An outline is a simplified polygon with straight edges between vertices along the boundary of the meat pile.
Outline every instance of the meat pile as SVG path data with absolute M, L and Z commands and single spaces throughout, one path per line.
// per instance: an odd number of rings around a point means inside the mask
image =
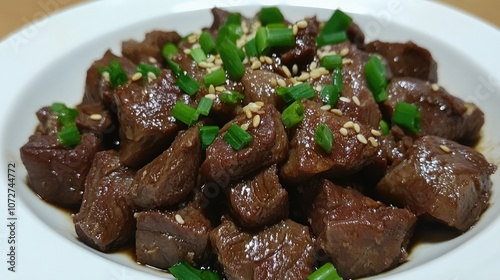
M 437 66 L 429 51 L 412 42 L 400 43 L 375 41 L 366 43 L 361 29 L 353 22 L 347 28 L 348 41 L 319 47 L 315 42 L 322 25 L 315 17 L 294 23 L 284 22 L 296 29 L 294 47 L 273 49 L 270 55 L 244 59 L 245 72 L 241 79 L 227 79 L 222 86 L 202 86 L 192 97 L 177 85 L 175 72 L 168 64 L 161 50 L 166 43 L 176 44 L 180 52 L 170 58 L 188 74 L 203 85 L 203 76 L 222 65 L 216 53 L 209 55 L 210 62 L 201 66 L 188 53 L 199 43 L 196 34 L 183 38 L 174 31 L 151 31 L 142 42 L 131 40 L 123 43 L 121 55 L 108 51 L 87 70 L 83 99 L 77 106 L 76 124 L 81 134 L 80 144 L 70 147 L 62 145 L 57 136 L 62 126 L 48 105 L 35 112 L 40 122 L 34 133 L 20 150 L 22 160 L 28 172 L 29 185 L 44 201 L 73 210 L 75 231 L 82 242 L 102 252 L 112 252 L 125 244 L 134 243 L 138 263 L 166 269 L 179 262 L 188 262 L 197 267 L 213 267 L 230 279 L 304 279 L 324 262 L 332 262 L 345 279 L 374 275 L 398 266 L 407 259 L 408 249 L 417 221 L 440 223 L 460 232 L 468 231 L 488 207 L 491 185 L 490 177 L 497 169 L 472 147 L 479 138 L 485 115 L 478 107 L 453 96 L 437 84 Z M 315 91 L 315 97 L 300 100 L 304 110 L 302 121 L 292 128 L 284 126 L 281 115 L 288 104 L 276 93 L 278 87 L 288 87 L 302 82 L 310 84 Z M 340 99 L 334 107 L 325 106 L 319 94 L 321 87 L 332 82 L 332 74 L 320 65 L 321 57 L 329 53 L 342 54 L 342 89 Z M 388 98 L 381 103 L 376 102 L 365 78 L 364 66 L 373 54 L 380 56 L 386 68 Z M 393 123 L 387 134 L 382 133 L 381 120 L 390 122 L 399 101 L 417 105 L 421 114 L 421 129 L 415 133 Z M 196 108 L 202 98 L 210 95 L 214 101 L 210 114 L 189 127 L 171 115 L 177 101 Z M 253 138 L 249 145 L 241 149 L 232 148 L 223 138 L 232 124 L 244 127 Z M 129 78 L 125 84 L 113 87 L 99 69 L 113 61 L 119 62 Z M 333 132 L 334 142 L 332 152 L 327 154 L 315 141 L 315 131 L 319 124 L 325 124 Z M 231 13 L 213 8 L 213 26 L 205 29 L 215 39 Z M 160 74 L 149 80 L 131 79 L 141 62 L 160 68 Z M 202 146 L 199 127 L 216 124 L 221 130 L 215 139 L 205 150 Z M 252 36 L 259 25 L 257 18 L 242 18 L 243 40 Z M 234 90 L 244 96 L 234 104 L 223 102 L 221 93 Z

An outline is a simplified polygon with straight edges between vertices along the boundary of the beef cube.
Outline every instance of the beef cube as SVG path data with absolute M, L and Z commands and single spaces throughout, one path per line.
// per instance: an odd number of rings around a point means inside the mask
M 284 103 L 281 97 L 276 94 L 275 89 L 276 88 L 271 85 L 270 81 L 274 79 L 276 81 L 283 78 L 283 77 L 273 72 L 266 70 L 256 70 L 252 71 L 248 71 L 242 78 L 242 83 L 244 87 L 244 103 L 246 104 L 250 102 L 256 102 L 260 101 L 266 104 L 270 104 L 274 105 L 278 109 L 284 107 Z
M 58 140 L 56 135 L 43 135 L 37 134 L 30 136 L 29 141 L 20 148 L 21 159 L 27 170 L 30 187 L 43 199 L 48 202 L 63 207 L 73 209 L 79 207 L 82 201 L 85 179 L 90 168 L 95 154 L 101 149 L 101 144 L 99 139 L 94 134 L 86 133 L 81 136 L 81 143 L 73 148 L 64 147 Z
M 124 166 L 119 160 L 118 154 L 114 149 L 97 153 L 94 158 L 92 166 L 86 178 L 82 205 L 78 213 L 74 216 L 73 220 L 76 232 L 80 239 L 89 246 L 101 251 L 106 252 L 116 248 L 130 240 L 135 235 L 135 221 L 133 215 L 134 208 L 129 196 L 130 187 L 133 181 L 134 171 Z
M 471 148 L 452 141 L 434 136 L 425 136 L 415 141 L 412 147 L 405 153 L 404 157 L 393 164 L 377 186 L 377 193 L 389 203 L 409 208 L 416 215 L 438 221 L 462 231 L 468 230 L 479 218 L 482 213 L 488 206 L 491 184 L 490 176 L 496 171 L 496 166 L 487 162 L 483 155 Z
M 256 103 L 251 103 L 243 110 L 247 113 L 242 113 L 222 128 L 221 132 L 210 146 L 206 149 L 206 159 L 202 164 L 200 170 L 204 182 L 210 181 L 215 183 L 222 187 L 227 186 L 233 180 L 237 180 L 242 178 L 246 175 L 263 167 L 282 162 L 288 156 L 288 138 L 279 113 L 273 105 L 266 105 L 260 109 Z M 247 146 L 239 150 L 234 149 L 222 138 L 231 124 L 236 124 L 240 126 L 244 124 L 248 125 L 248 132 L 253 138 L 252 142 Z M 252 123 L 257 114 L 260 118 L 260 122 L 256 128 Z M 255 109 L 255 115 L 250 109 L 250 107 Z M 245 115 L 249 113 L 250 119 Z
M 85 89 L 82 101 L 83 104 L 96 103 L 103 104 L 108 109 L 113 109 L 114 99 L 114 90 L 110 83 L 98 72 L 101 67 L 108 67 L 109 63 L 113 61 L 119 62 L 129 77 L 131 77 L 135 72 L 137 66 L 133 62 L 126 58 L 117 56 L 108 50 L 101 59 L 94 62 L 87 71 L 85 85 Z
M 383 103 L 382 109 L 385 117 L 390 120 L 393 116 L 394 110 L 398 102 L 404 102 L 416 105 L 419 109 L 421 114 L 421 131 L 416 134 L 416 138 L 426 135 L 432 135 L 441 137 L 456 141 L 464 144 L 473 143 L 480 137 L 479 133 L 481 128 L 484 123 L 484 115 L 482 111 L 473 104 L 465 102 L 459 98 L 451 95 L 442 87 L 438 88 L 424 81 L 413 78 L 394 78 L 390 83 L 387 89 L 389 96 L 387 100 Z
M 355 124 L 346 116 L 339 116 L 329 111 L 321 110 L 322 104 L 307 100 L 303 100 L 304 110 L 304 118 L 297 127 L 290 141 L 290 151 L 288 159 L 281 168 L 280 173 L 281 177 L 286 183 L 293 184 L 297 184 L 319 176 L 332 176 L 337 177 L 353 174 L 372 161 L 377 156 L 377 140 L 371 133 L 372 128 L 366 125 Z M 319 124 L 326 124 L 332 132 L 334 136 L 333 151 L 328 155 L 315 141 L 315 131 Z
M 365 49 L 366 51 L 379 54 L 385 58 L 391 71 L 395 77 L 412 77 L 433 83 L 437 83 L 437 64 L 434 60 L 431 54 L 427 49 L 423 48 L 412 42 L 397 43 L 377 41 L 379 40 L 366 44 Z
M 226 219 L 216 228 L 210 232 L 210 241 L 219 261 L 222 265 L 225 276 L 229 279 L 304 279 L 311 273 L 315 260 L 315 255 L 312 237 L 309 231 L 308 227 L 304 226 L 290 220 L 286 220 L 255 233 L 251 233 L 240 230 L 232 221 Z
M 104 108 L 102 104 L 94 103 L 92 104 L 81 104 L 77 105 L 78 115 L 75 120 L 76 123 L 79 129 L 82 133 L 92 133 L 101 139 L 104 147 L 114 148 L 119 141 L 117 124 L 114 123 L 115 116 L 109 111 Z
M 295 63 L 299 69 L 305 70 L 307 65 L 313 60 L 316 55 L 317 49 L 316 38 L 319 33 L 319 23 L 315 17 L 311 18 L 306 18 L 307 26 L 304 28 L 299 28 L 297 33 L 295 36 L 295 46 L 286 52 L 279 55 L 282 65 L 286 65 L 291 70 Z
M 198 127 L 194 126 L 187 130 L 180 132 L 170 147 L 152 161 L 140 169 L 134 179 L 133 185 L 131 189 L 131 195 L 134 202 L 138 207 L 146 209 L 152 209 L 174 205 L 187 196 L 196 185 L 198 170 L 201 163 L 201 145 Z
M 163 46 L 167 43 L 176 43 L 181 40 L 181 36 L 177 32 L 173 31 L 167 31 L 155 30 L 146 34 L 144 40 L 140 42 L 133 40 L 124 41 L 122 44 L 122 55 L 137 64 L 144 63 L 152 65 L 162 69 L 162 63 L 163 59 L 162 50 Z
M 330 259 L 344 279 L 348 279 L 374 275 L 397 265 L 406 260 L 407 255 L 406 248 L 413 233 L 413 229 L 417 219 L 415 215 L 408 210 L 385 206 L 353 189 L 338 186 L 327 180 L 322 180 L 303 189 L 306 196 L 314 193 L 309 219 L 312 229 L 317 239 L 317 245 Z
M 192 202 L 176 211 L 143 211 L 136 214 L 137 223 L 136 240 L 136 254 L 138 262 L 144 264 L 163 269 L 166 269 L 179 262 L 184 261 L 197 265 L 204 263 L 207 259 L 210 247 L 209 234 L 211 227 L 210 221 L 206 218 L 196 202 Z
M 238 225 L 244 228 L 259 228 L 265 226 L 269 226 L 279 221 L 288 217 L 288 193 L 281 185 L 277 173 L 277 166 L 273 165 L 260 171 L 256 175 L 232 184 L 227 188 L 228 198 L 231 211 L 236 219 Z
M 169 146 L 177 134 L 184 127 L 170 114 L 177 101 L 182 101 L 189 104 L 189 95 L 183 94 L 175 82 L 174 74 L 169 70 L 164 70 L 158 78 L 144 85 L 137 82 L 132 82 L 116 89 L 116 101 L 120 126 L 119 130 L 120 134 L 120 159 L 128 166 L 140 167 L 147 163 L 153 159 Z
M 349 41 L 355 45 L 359 49 L 363 50 L 365 47 L 365 36 L 362 30 L 356 23 L 352 22 L 351 23 L 346 30 Z
M 62 126 L 59 122 L 58 117 L 57 115 L 52 113 L 50 107 L 51 106 L 45 106 L 41 108 L 36 112 L 37 120 L 38 118 L 39 122 L 35 130 L 35 134 L 36 133 L 44 135 L 54 135 L 58 133 L 62 128 Z

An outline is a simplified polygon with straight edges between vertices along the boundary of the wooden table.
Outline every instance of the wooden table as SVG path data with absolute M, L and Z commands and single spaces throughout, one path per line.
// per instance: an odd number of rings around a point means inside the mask
M 31 24 L 40 18 L 58 9 L 76 5 L 85 2 L 84 0 L 17 0 L 13 1 L 3 1 L 0 11 L 0 39 L 4 37 L 25 25 Z M 497 11 L 500 11 L 500 0 L 442 0 L 440 1 L 463 10 L 492 24 L 500 28 L 500 16 Z M 425 1 L 423 0 L 413 0 L 416 1 Z

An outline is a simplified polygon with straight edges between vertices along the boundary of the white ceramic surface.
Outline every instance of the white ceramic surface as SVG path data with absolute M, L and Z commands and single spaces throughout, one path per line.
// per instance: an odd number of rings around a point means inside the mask
M 465 99 L 476 102 L 487 115 L 480 147 L 490 161 L 496 164 L 500 163 L 500 151 L 496 148 L 500 142 L 500 133 L 495 122 L 500 118 L 500 31 L 472 17 L 434 2 L 424 1 L 390 0 L 377 1 L 369 0 L 348 1 L 251 0 L 187 1 L 179 2 L 160 0 L 126 1 L 108 0 L 94 2 L 60 12 L 20 30 L 0 43 L 0 76 L 2 96 L 0 106 L 0 185 L 0 279 L 104 279 L 115 280 L 150 279 L 167 279 L 165 274 L 137 264 L 126 254 L 101 254 L 77 241 L 70 216 L 44 203 L 28 189 L 25 183 L 26 173 L 19 156 L 19 149 L 27 140 L 36 125 L 35 110 L 56 101 L 76 105 L 82 98 L 86 69 L 109 48 L 119 54 L 121 41 L 133 38 L 141 41 L 145 33 L 154 29 L 175 30 L 182 34 L 187 34 L 211 24 L 212 18 L 209 9 L 216 5 L 251 16 L 263 5 L 279 5 L 288 19 L 297 20 L 303 17 L 316 15 L 325 21 L 336 7 L 350 14 L 367 35 L 367 42 L 374 39 L 403 42 L 409 40 L 429 49 L 438 63 L 439 83 L 452 93 Z M 494 184 L 490 207 L 474 227 L 462 236 L 447 241 L 423 243 L 413 249 L 408 262 L 372 279 L 492 279 L 500 269 L 500 171 L 493 178 Z M 15 164 L 16 182 L 16 273 L 8 271 L 10 229 L 8 228 L 7 169 L 9 163 Z

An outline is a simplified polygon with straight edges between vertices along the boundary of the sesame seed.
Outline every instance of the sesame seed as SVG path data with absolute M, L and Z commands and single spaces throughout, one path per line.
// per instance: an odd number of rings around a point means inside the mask
M 216 96 L 215 94 L 207 94 L 203 97 L 209 98 L 207 99 L 215 100 Z
M 323 88 L 322 85 L 316 85 L 315 90 L 318 92 L 320 92 L 322 89 Z
M 298 73 L 298 65 L 296 64 L 295 63 L 292 67 L 292 74 L 295 75 Z
M 356 137 L 358 141 L 364 144 L 367 144 L 368 143 L 366 138 L 361 134 L 357 134 Z
M 219 66 L 223 64 L 223 63 L 222 59 L 218 58 L 216 58 L 214 62 L 215 65 L 219 65 Z
M 208 93 L 211 94 L 215 95 L 215 87 L 211 84 L 208 89 Z
M 147 74 L 148 78 L 148 82 L 150 82 L 155 79 L 157 78 L 155 74 L 152 72 L 148 72 Z
M 283 71 L 288 78 L 290 78 L 292 75 L 290 71 L 286 65 L 283 65 L 282 68 Z
M 212 67 L 207 69 L 207 71 L 208 71 L 212 72 L 222 68 L 221 65 L 216 65 Z
M 349 103 L 351 100 L 349 98 L 345 97 L 340 97 L 339 100 L 344 102 Z
M 153 57 L 149 57 L 148 59 L 150 63 L 154 64 L 157 63 L 157 59 Z
M 291 84 L 292 82 L 292 85 L 295 85 L 300 83 L 302 82 L 298 82 L 295 78 L 290 78 L 289 80 Z
M 449 153 L 451 152 L 450 148 L 445 145 L 440 145 L 440 147 L 444 152 Z
M 273 61 L 271 57 L 265 56 L 264 59 L 265 63 L 269 65 L 272 65 L 273 63 Z
M 260 114 L 259 116 L 258 114 L 254 116 L 252 120 L 252 124 L 254 128 L 258 127 L 260 123 L 261 119 Z
M 296 24 L 292 26 L 292 31 L 294 36 L 297 35 L 298 31 L 298 27 Z
M 244 107 L 243 110 L 244 111 L 247 118 L 250 119 L 252 118 L 252 113 L 250 109 L 246 107 Z
M 340 131 L 341 135 L 346 136 L 348 135 L 348 130 L 346 128 L 342 127 L 341 129 L 340 127 L 339 133 Z
M 340 54 L 343 58 L 345 56 L 349 53 L 349 49 L 347 48 L 343 48 L 340 52 Z
M 299 21 L 296 23 L 297 27 L 302 29 L 307 27 L 308 25 L 307 21 L 303 20 L 302 20 L 300 21 Z
M 101 74 L 103 78 L 106 82 L 110 82 L 110 76 L 109 72 L 105 71 L 103 72 L 101 73 L 103 74 Z
M 265 103 L 261 101 L 257 101 L 254 103 L 258 106 L 262 107 L 266 104 Z
M 137 81 L 141 79 L 143 75 L 141 74 L 143 73 L 137 72 L 131 77 L 132 82 L 133 81 Z
M 192 34 L 187 37 L 189 38 L 187 38 L 189 43 L 194 44 L 198 39 L 198 35 L 196 34 Z
M 300 76 L 296 78 L 299 81 L 305 81 L 310 78 L 310 74 L 306 72 L 303 72 Z
M 280 87 L 286 87 L 287 86 L 285 80 L 281 79 L 278 79 L 277 82 Z
M 359 100 L 357 96 L 353 96 L 352 99 L 354 103 L 358 106 L 360 106 L 361 105 Z
M 353 126 L 354 129 L 358 134 L 361 130 L 360 125 L 358 123 L 354 123 Z
M 349 58 L 345 58 L 342 60 L 342 64 L 344 65 L 348 65 L 353 63 L 353 60 Z
M 382 135 L 380 131 L 373 129 L 371 131 L 372 135 L 378 137 Z
M 371 144 L 373 147 L 378 147 L 378 143 L 374 137 L 369 137 L 368 140 Z
M 250 60 L 252 62 L 260 60 L 256 57 L 251 57 Z
M 97 121 L 102 119 L 103 118 L 101 114 L 92 114 L 88 117 L 92 120 L 93 120 Z
M 312 79 L 316 79 L 322 76 L 323 74 L 323 72 L 319 69 L 313 69 L 312 71 L 311 69 L 310 76 Z
M 258 61 L 254 61 L 251 65 L 251 69 L 255 70 L 260 68 L 262 66 L 261 62 L 257 60 Z
M 180 225 L 181 223 L 181 225 L 185 223 L 185 222 L 181 215 L 177 214 L 175 215 L 175 219 Z
M 317 67 L 317 62 L 314 61 L 310 63 L 309 69 L 312 70 L 316 69 Z
M 215 90 L 219 92 L 222 92 L 226 90 L 224 86 L 218 86 L 214 88 L 216 89 Z
M 214 62 L 215 60 L 215 56 L 213 55 L 209 55 L 206 60 L 208 62 Z
M 349 122 L 344 123 L 343 127 L 346 128 L 352 128 L 354 127 L 354 123 L 351 121 L 347 121 Z
M 342 116 L 343 114 L 341 110 L 337 109 L 332 109 L 331 112 L 338 116 Z
M 278 83 L 277 85 L 277 81 L 274 77 L 272 78 L 271 79 L 270 83 L 271 87 L 275 88 L 276 86 L 277 88 Z
M 243 130 L 247 131 L 249 127 L 249 124 L 247 123 L 245 123 L 240 126 Z
M 434 91 L 438 91 L 439 89 L 439 85 L 435 83 L 434 82 L 431 86 L 432 90 Z
M 185 49 L 182 51 L 186 54 L 190 54 L 191 53 L 191 49 Z
M 210 68 L 210 66 L 209 62 L 203 61 L 202 61 L 198 63 L 198 66 L 202 68 Z
M 328 111 L 331 109 L 331 105 L 327 104 L 328 105 L 324 105 L 320 107 L 321 110 Z

